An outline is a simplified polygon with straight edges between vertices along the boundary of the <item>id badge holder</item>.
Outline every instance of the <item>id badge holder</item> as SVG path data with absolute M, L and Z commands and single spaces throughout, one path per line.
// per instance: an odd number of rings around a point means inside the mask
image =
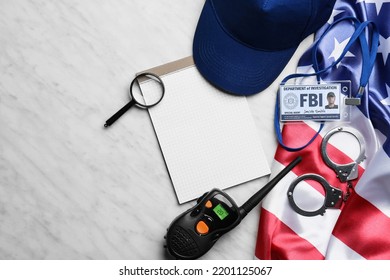
M 280 93 L 279 104 L 280 111 L 279 118 L 280 122 L 285 122 L 292 123 L 302 121 L 314 121 L 329 122 L 333 121 L 346 122 L 350 122 L 351 118 L 351 105 L 360 105 L 360 99 L 351 97 L 351 81 L 334 81 L 319 84 L 308 84 L 290 85 L 288 84 L 280 85 L 279 92 Z

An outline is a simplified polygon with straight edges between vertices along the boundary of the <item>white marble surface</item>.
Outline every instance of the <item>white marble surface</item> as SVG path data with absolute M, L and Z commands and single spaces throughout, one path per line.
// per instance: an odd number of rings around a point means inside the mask
M 0 0 L 0 259 L 164 259 L 163 238 L 167 227 L 174 217 L 194 204 L 178 205 L 147 111 L 131 110 L 109 129 L 102 128 L 106 119 L 128 101 L 127 87 L 136 72 L 190 55 L 194 31 L 204 0 L 118 0 L 114 1 L 100 0 L 56 0 Z M 248 215 L 239 227 L 219 241 L 203 259 L 253 259 L 259 214 L 258 209 Z M 270 165 L 276 146 L 273 126 L 273 108 L 277 83 L 274 83 L 268 90 L 248 99 Z M 227 191 L 240 204 L 269 179 L 263 178 L 232 188 Z M 281 76 L 294 71 L 298 52 Z

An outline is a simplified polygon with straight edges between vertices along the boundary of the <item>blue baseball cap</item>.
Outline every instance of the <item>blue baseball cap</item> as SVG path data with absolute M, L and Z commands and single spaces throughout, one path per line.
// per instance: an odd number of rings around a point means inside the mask
M 206 0 L 196 28 L 193 44 L 193 57 L 196 66 L 205 79 L 218 88 L 237 95 L 252 95 L 260 92 L 269 86 L 278 76 L 287 64 L 303 39 L 317 30 L 325 24 L 331 15 L 335 0 Z

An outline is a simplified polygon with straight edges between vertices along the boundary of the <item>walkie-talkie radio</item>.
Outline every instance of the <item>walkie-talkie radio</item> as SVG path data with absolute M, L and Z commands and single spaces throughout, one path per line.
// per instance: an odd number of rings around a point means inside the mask
M 166 236 L 166 246 L 169 253 L 174 257 L 178 259 L 197 259 L 206 253 L 215 243 L 220 237 L 231 230 L 239 224 L 242 220 L 272 189 L 289 171 L 301 161 L 301 157 L 298 157 L 287 166 L 260 190 L 256 193 L 246 202 L 239 208 L 231 197 L 221 190 L 214 189 L 199 198 L 196 205 L 179 216 L 171 223 Z

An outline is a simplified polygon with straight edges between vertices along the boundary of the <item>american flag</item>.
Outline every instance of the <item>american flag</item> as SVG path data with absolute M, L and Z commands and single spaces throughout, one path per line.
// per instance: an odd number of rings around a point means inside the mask
M 342 17 L 353 16 L 362 21 L 374 21 L 380 34 L 378 51 L 374 67 L 364 94 L 361 106 L 353 106 L 351 110 L 351 122 L 346 124 L 359 130 L 364 137 L 366 145 L 366 160 L 359 164 L 359 177 L 352 181 L 354 189 L 352 194 L 340 209 L 327 209 L 323 216 L 307 217 L 296 213 L 289 204 L 287 196 L 287 188 L 295 178 L 306 173 L 315 173 L 325 177 L 328 182 L 346 192 L 348 186 L 336 178 L 335 172 L 324 163 L 320 151 L 321 141 L 327 131 L 341 124 L 336 122 L 328 122 L 320 134 L 312 144 L 298 152 L 288 152 L 279 146 L 275 154 L 271 174 L 276 174 L 299 154 L 304 160 L 273 189 L 262 203 L 255 254 L 257 259 L 311 259 L 315 260 L 328 259 L 390 259 L 390 73 L 390 0 L 337 0 L 327 25 Z M 320 70 L 329 65 L 339 57 L 354 30 L 351 23 L 343 22 L 328 33 L 320 46 L 318 57 Z M 352 93 L 357 93 L 362 65 L 361 48 L 357 42 L 337 66 L 320 77 L 324 81 L 351 80 Z M 299 147 L 306 143 L 318 129 L 319 123 L 308 123 L 285 125 L 282 132 L 285 143 L 291 147 Z M 357 157 L 344 149 L 346 140 L 339 137 L 328 144 L 328 155 L 338 163 L 348 163 Z M 298 64 L 297 73 L 314 73 L 310 48 L 301 58 Z M 324 194 L 322 189 L 308 181 L 308 198 Z M 326 27 L 326 24 L 315 36 L 320 36 Z

